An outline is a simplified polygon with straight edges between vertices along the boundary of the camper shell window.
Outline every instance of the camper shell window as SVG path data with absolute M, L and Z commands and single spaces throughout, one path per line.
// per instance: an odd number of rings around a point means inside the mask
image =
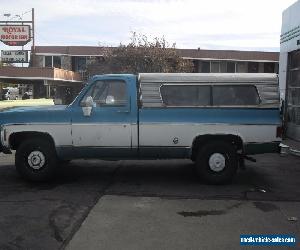
M 258 93 L 256 87 L 252 85 L 224 85 L 220 86 L 213 86 L 213 105 L 216 106 L 250 106 L 259 105 L 260 101 Z
M 161 94 L 163 103 L 167 106 L 208 106 L 211 104 L 210 99 L 210 90 L 211 92 L 210 86 L 192 85 L 163 85 L 160 89 Z
M 254 85 L 177 85 L 165 84 L 160 87 L 160 92 L 163 104 L 167 106 L 195 107 L 200 106 L 256 106 L 260 104 L 260 100 L 257 89 Z

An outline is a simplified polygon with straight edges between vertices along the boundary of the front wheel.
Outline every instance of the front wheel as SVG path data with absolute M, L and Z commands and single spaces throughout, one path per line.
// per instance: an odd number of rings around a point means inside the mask
M 15 165 L 18 172 L 22 177 L 28 180 L 33 181 L 45 181 L 49 179 L 54 176 L 56 170 L 57 164 L 57 158 L 55 149 L 53 144 L 48 141 L 49 140 L 37 138 L 33 138 L 25 141 L 19 146 L 16 152 L 15 161 Z
M 202 147 L 200 149 L 198 153 L 196 161 L 196 165 L 197 171 L 201 178 L 203 178 L 207 182 L 211 184 L 222 184 L 230 182 L 236 173 L 238 164 L 238 158 L 234 146 L 226 142 L 220 141 L 214 141 L 208 143 Z

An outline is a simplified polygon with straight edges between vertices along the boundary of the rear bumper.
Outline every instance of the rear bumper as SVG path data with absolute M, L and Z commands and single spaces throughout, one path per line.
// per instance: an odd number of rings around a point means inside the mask
M 276 142 L 260 143 L 249 143 L 244 145 L 244 154 L 249 155 L 257 154 L 272 153 L 280 153 L 280 146 L 279 146 L 281 142 L 280 141 Z

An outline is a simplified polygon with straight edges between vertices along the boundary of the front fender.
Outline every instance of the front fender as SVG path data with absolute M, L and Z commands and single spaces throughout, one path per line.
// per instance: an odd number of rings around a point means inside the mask
M 71 129 L 71 124 L 69 123 L 56 123 L 58 124 L 50 123 L 34 123 L 30 124 L 11 124 L 3 125 L 1 129 L 1 145 L 7 148 L 11 148 L 10 142 L 10 138 L 12 134 L 25 132 L 40 133 L 48 134 L 53 140 L 55 147 L 66 146 L 71 146 L 72 144 Z

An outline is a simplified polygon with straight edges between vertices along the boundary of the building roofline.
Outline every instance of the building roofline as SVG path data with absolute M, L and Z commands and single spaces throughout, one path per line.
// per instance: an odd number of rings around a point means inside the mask
M 209 59 L 230 60 L 253 61 L 279 62 L 279 52 L 257 51 L 230 50 L 222 50 L 182 49 L 176 49 L 177 54 L 183 58 L 190 59 Z M 103 56 L 105 51 L 106 50 L 116 48 L 114 47 L 85 46 L 35 46 L 35 55 L 54 55 L 77 56 Z

